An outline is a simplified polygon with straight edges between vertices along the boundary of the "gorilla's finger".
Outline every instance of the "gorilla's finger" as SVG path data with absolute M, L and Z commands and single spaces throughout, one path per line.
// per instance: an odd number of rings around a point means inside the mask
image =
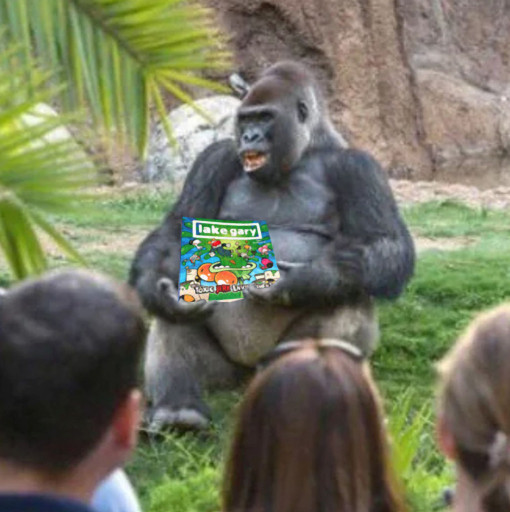
M 157 286 L 159 291 L 164 294 L 170 296 L 177 295 L 177 289 L 174 283 L 171 279 L 166 277 L 161 277 L 157 282 Z
M 249 288 L 243 291 L 244 297 L 257 302 L 272 303 L 287 306 L 292 303 L 289 290 L 278 281 L 268 288 Z
M 216 302 L 209 302 L 205 300 L 201 300 L 199 301 L 190 303 L 182 301 L 179 301 L 176 305 L 174 310 L 176 315 L 189 318 L 203 318 L 209 316 L 213 311 L 216 306 Z
M 243 290 L 243 294 L 244 298 L 258 302 L 269 302 L 272 298 L 272 287 L 270 288 L 260 289 L 253 286 Z
M 301 268 L 305 266 L 307 266 L 303 263 L 296 262 L 282 261 L 278 261 L 277 264 L 279 269 L 287 271 L 292 269 L 295 268 Z
M 167 310 L 170 316 L 185 318 L 195 318 L 197 319 L 209 316 L 212 312 L 215 305 L 213 302 L 209 302 L 205 300 L 201 300 L 194 302 L 186 302 L 179 299 L 176 286 L 171 279 L 164 277 L 158 280 L 157 286 L 161 294 L 163 295 Z

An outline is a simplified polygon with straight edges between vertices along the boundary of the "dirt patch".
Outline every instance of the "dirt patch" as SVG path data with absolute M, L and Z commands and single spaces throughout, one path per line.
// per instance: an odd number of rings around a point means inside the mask
M 510 187 L 499 186 L 500 187 L 483 190 L 473 186 L 430 181 L 389 180 L 395 196 L 399 204 L 413 204 L 434 201 L 443 201 L 450 200 L 459 202 L 474 208 L 499 209 L 500 210 L 510 208 Z
M 398 203 L 402 206 L 434 201 L 456 201 L 474 208 L 503 209 L 510 208 L 510 187 L 501 187 L 485 190 L 481 190 L 473 186 L 425 181 L 389 180 Z M 134 254 L 139 244 L 148 233 L 145 229 L 133 230 L 121 233 L 117 232 L 109 234 L 97 229 L 73 229 L 65 228 L 69 236 L 80 239 L 79 246 L 82 252 L 93 252 Z M 414 236 L 417 252 L 434 249 L 438 250 L 449 251 L 465 248 L 477 242 L 476 237 L 435 238 L 430 237 Z M 163 194 L 171 193 L 171 185 L 164 184 L 154 185 L 141 185 L 137 183 L 131 182 L 118 187 L 99 187 L 93 191 L 99 196 L 120 197 L 141 194 L 156 190 Z M 59 252 L 50 244 L 47 249 L 52 249 L 52 255 Z
M 60 231 L 75 248 L 78 248 L 81 254 L 86 254 L 92 252 L 126 254 L 134 254 L 139 245 L 148 233 L 147 229 L 111 232 L 96 229 L 72 228 L 66 227 L 60 230 Z M 46 254 L 52 257 L 58 258 L 62 256 L 62 252 L 56 244 L 46 234 L 41 234 L 41 241 Z
M 436 238 L 415 236 L 413 238 L 417 252 L 428 250 L 452 251 L 465 248 L 477 242 L 476 238 L 465 237 L 449 238 Z
M 134 254 L 139 245 L 149 232 L 145 229 L 143 230 L 136 230 L 128 232 L 105 234 L 105 232 L 97 230 L 101 237 L 94 237 L 94 230 L 87 230 L 90 234 L 90 239 L 82 241 L 80 245 L 82 252 L 108 252 L 129 253 Z M 84 236 L 84 230 L 82 230 L 79 236 Z
M 95 252 L 111 254 L 134 254 L 139 245 L 148 233 L 146 230 L 142 230 L 125 233 L 106 233 L 103 231 L 91 229 L 78 229 L 71 232 L 67 229 L 67 236 L 74 238 L 79 237 L 80 241 L 74 243 L 80 250 L 83 254 Z M 418 252 L 433 249 L 448 251 L 452 251 L 466 247 L 476 243 L 477 239 L 472 237 L 438 238 L 415 236 L 413 238 Z M 42 243 L 46 252 L 52 256 L 58 256 L 61 252 L 52 241 L 45 238 Z
M 448 200 L 460 202 L 474 208 L 501 209 L 510 209 L 510 186 L 501 186 L 483 189 L 475 186 L 437 181 L 415 181 L 400 179 L 391 179 L 390 184 L 396 199 L 400 205 L 416 204 L 433 201 L 444 201 Z M 119 187 L 98 187 L 91 190 L 96 197 L 106 197 L 116 198 L 141 195 L 150 191 L 169 197 L 172 195 L 172 185 L 167 183 L 151 184 L 142 184 L 135 182 L 127 182 Z
M 423 181 L 389 180 L 398 203 L 402 206 L 434 201 L 454 200 L 475 208 L 502 209 L 510 208 L 510 187 L 501 187 L 485 190 L 481 190 L 472 186 Z M 145 228 L 116 231 L 65 226 L 55 226 L 82 254 L 94 252 L 113 254 L 133 255 L 141 242 L 149 232 Z M 152 185 L 142 185 L 130 182 L 118 187 L 98 187 L 93 190 L 95 197 L 103 197 L 114 198 L 143 194 L 150 190 L 166 194 L 171 193 L 171 185 L 163 184 L 156 187 Z M 464 248 L 476 243 L 477 239 L 472 237 L 438 238 L 415 236 L 414 240 L 418 252 L 433 249 L 448 251 Z M 41 237 L 44 250 L 48 256 L 59 259 L 63 257 L 62 252 L 48 236 L 42 234 Z

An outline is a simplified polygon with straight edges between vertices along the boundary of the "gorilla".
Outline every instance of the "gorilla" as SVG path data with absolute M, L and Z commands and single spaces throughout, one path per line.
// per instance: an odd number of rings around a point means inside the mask
M 299 63 L 285 61 L 273 65 L 248 89 L 237 113 L 235 140 L 224 140 L 211 144 L 196 159 L 187 177 L 180 197 L 160 226 L 147 236 L 136 252 L 130 273 L 130 283 L 137 289 L 144 305 L 155 317 L 149 336 L 145 364 L 146 390 L 150 404 L 149 429 L 158 430 L 166 426 L 203 428 L 211 417 L 201 391 L 232 385 L 265 354 L 282 341 L 317 337 L 341 339 L 356 345 L 367 355 L 372 352 L 378 337 L 378 327 L 373 298 L 395 299 L 401 294 L 414 271 L 415 253 L 412 239 L 401 217 L 384 172 L 370 154 L 354 149 L 345 149 L 341 138 L 330 122 L 325 102 L 312 74 Z M 180 261 L 181 225 L 183 216 L 213 219 L 267 222 L 282 277 L 266 289 L 247 288 L 244 300 L 220 303 L 201 301 L 190 303 L 178 300 L 177 285 Z

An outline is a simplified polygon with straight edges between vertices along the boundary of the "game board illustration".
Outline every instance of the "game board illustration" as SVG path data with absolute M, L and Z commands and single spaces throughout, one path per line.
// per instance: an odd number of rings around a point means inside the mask
M 190 303 L 201 299 L 225 301 L 239 300 L 243 298 L 242 290 L 249 286 L 268 287 L 280 277 L 267 225 L 265 221 L 228 221 L 183 217 L 179 285 L 179 299 Z

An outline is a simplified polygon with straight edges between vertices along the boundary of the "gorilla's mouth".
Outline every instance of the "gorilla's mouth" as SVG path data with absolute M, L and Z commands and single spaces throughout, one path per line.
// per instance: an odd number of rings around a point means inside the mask
M 252 172 L 258 170 L 266 164 L 268 160 L 268 154 L 266 153 L 255 151 L 247 151 L 242 154 L 242 159 L 244 170 L 247 172 Z

